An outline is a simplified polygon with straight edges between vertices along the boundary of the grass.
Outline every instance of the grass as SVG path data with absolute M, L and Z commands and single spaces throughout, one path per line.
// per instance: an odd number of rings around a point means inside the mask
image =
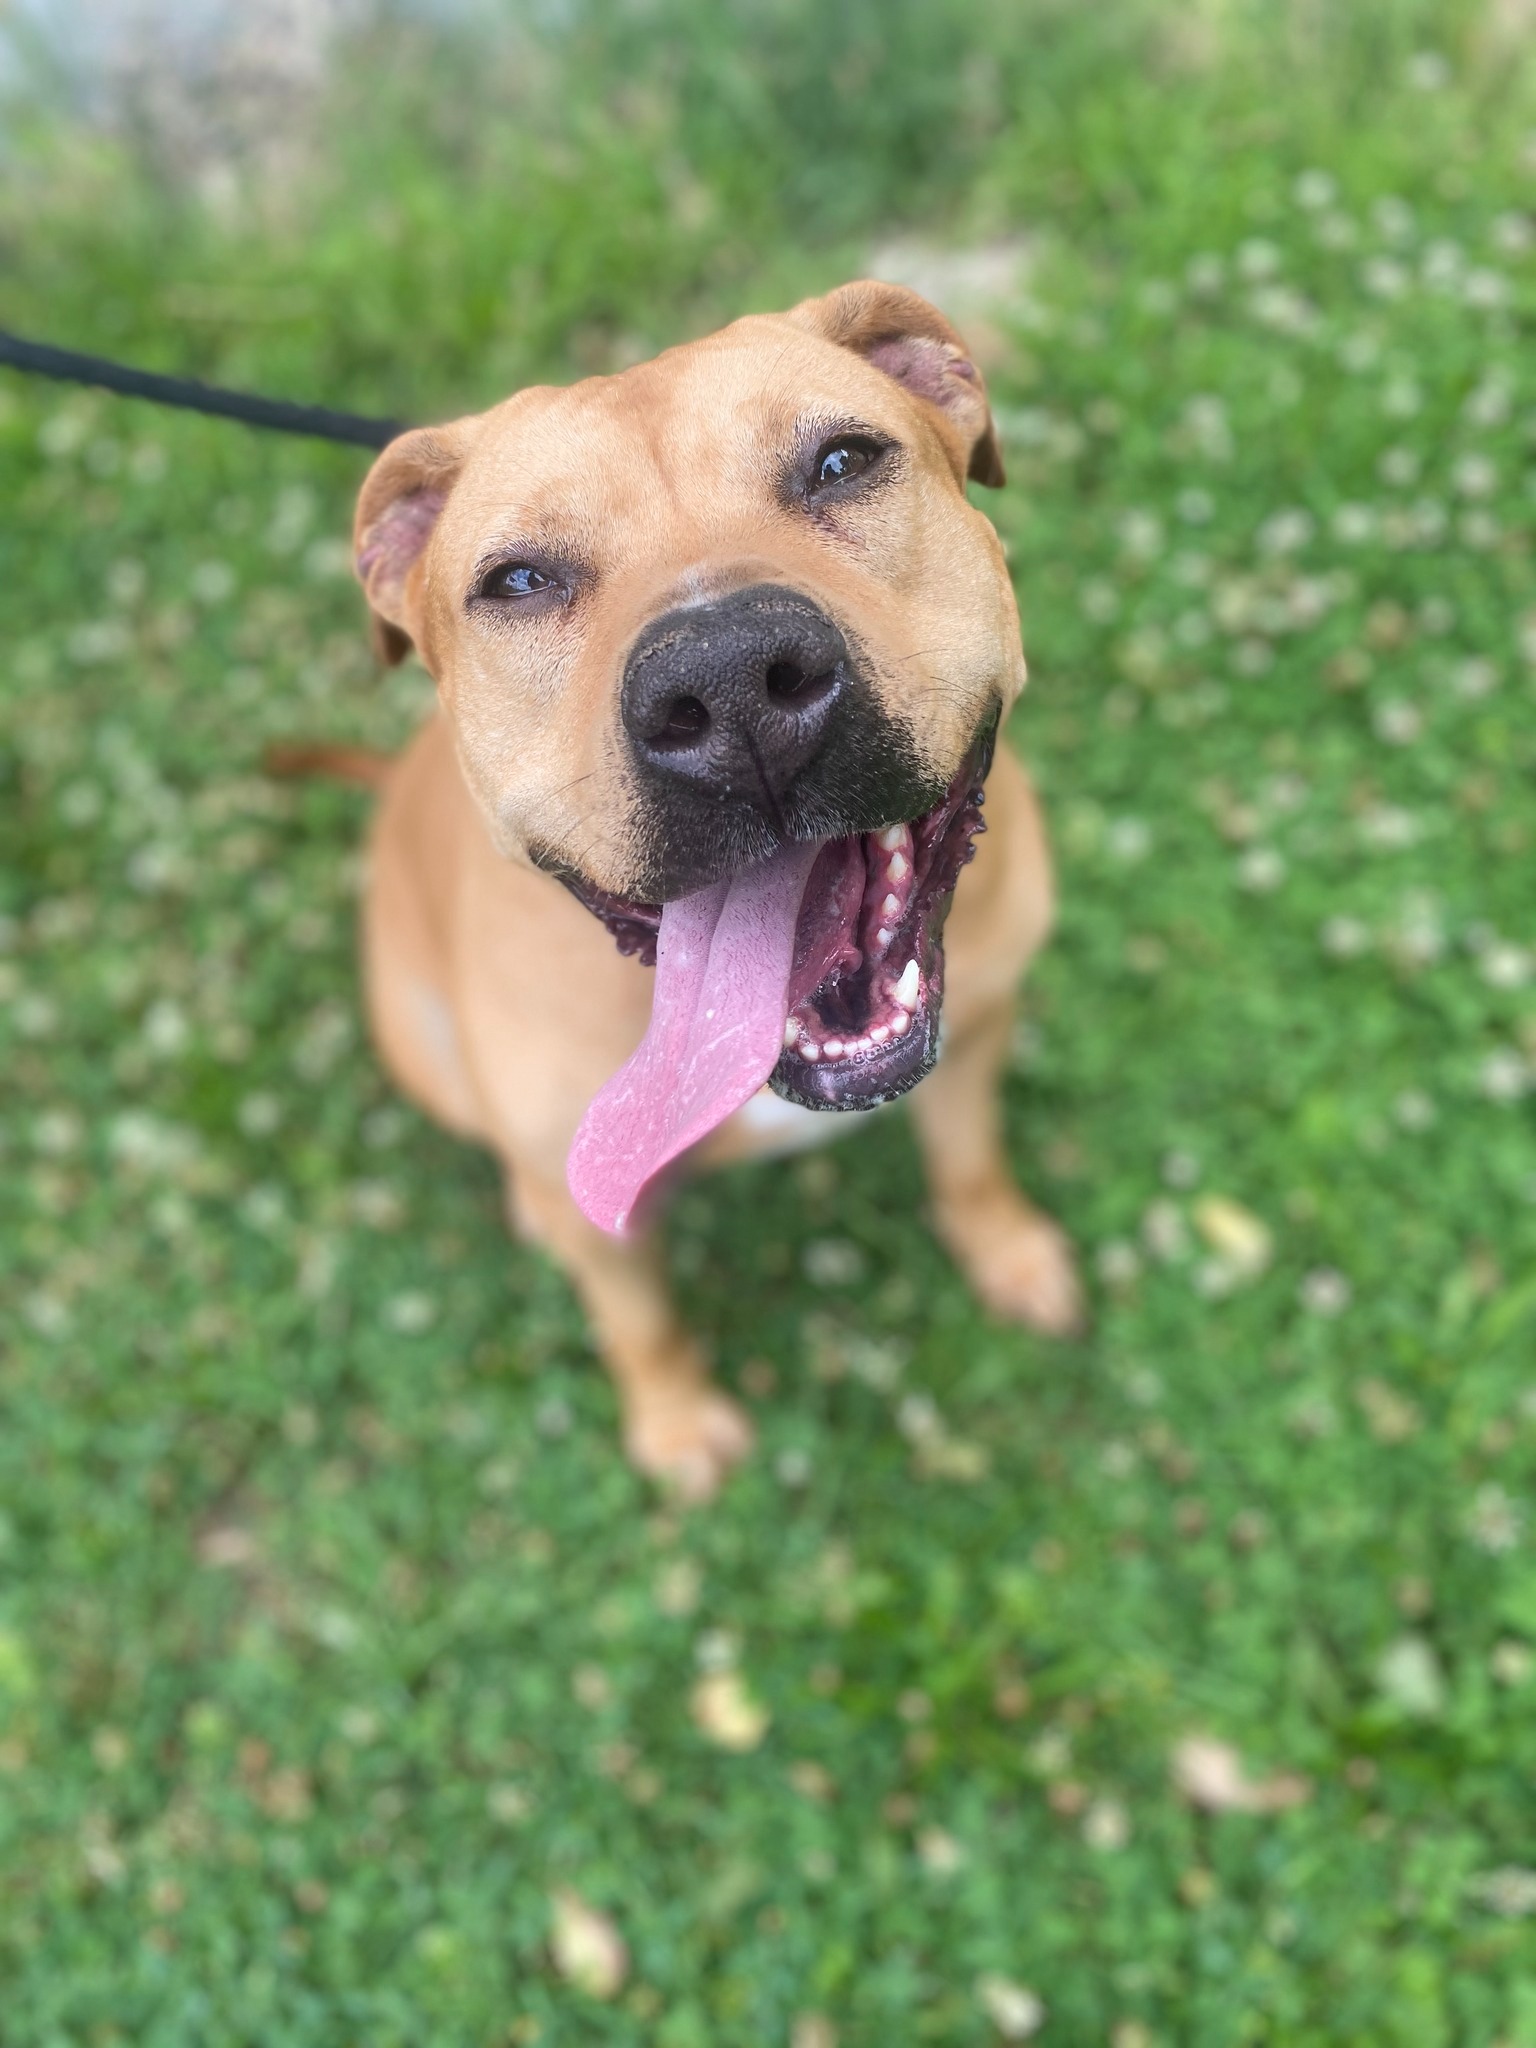
M 0 2038 L 6 2048 L 554 2044 L 981 2044 L 1029 2033 L 1069 2048 L 1536 2043 L 1536 909 L 1534 80 L 1471 9 L 1359 7 L 1324 26 L 1275 11 L 895 9 L 888 50 L 871 9 L 714 13 L 693 44 L 680 0 L 636 44 L 630 16 L 591 7 L 542 39 L 417 57 L 403 29 L 364 39 L 299 185 L 214 209 L 189 201 L 162 164 L 35 111 L 13 122 L 0 240 L 14 325 L 335 402 L 430 413 L 604 361 L 853 272 L 874 237 L 1031 238 L 1028 291 L 988 321 L 1011 484 L 994 509 L 1016 567 L 1034 679 L 1012 730 L 1047 796 L 1061 871 L 1062 925 L 1035 978 L 1007 1106 L 1021 1176 L 1069 1225 L 1097 1279 L 1093 1337 L 1059 1350 L 986 1322 L 923 1230 L 914 1154 L 899 1118 L 809 1161 L 724 1176 L 677 1202 L 671 1252 L 688 1312 L 758 1412 L 761 1452 L 715 1508 L 670 1514 L 620 1464 L 613 1406 L 563 1282 L 504 1235 L 492 1169 L 399 1106 L 361 1038 L 351 932 L 365 805 L 345 791 L 273 789 L 254 766 L 276 733 L 402 738 L 424 703 L 423 678 L 372 672 L 342 544 L 355 458 L 12 380 L 0 394 L 0 1042 L 4 1059 L 0 1504 Z M 552 1897 L 567 1891 L 609 1916 L 629 1947 L 628 1979 L 601 1999 L 551 1964 Z M 1192 1735 L 1230 1745 L 1282 1811 L 1210 1810 L 1171 1768 Z M 737 1675 L 736 1749 L 694 1718 L 701 1677 Z

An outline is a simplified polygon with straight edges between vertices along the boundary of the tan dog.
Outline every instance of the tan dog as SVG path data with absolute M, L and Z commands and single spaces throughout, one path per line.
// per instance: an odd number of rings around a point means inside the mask
M 995 530 L 965 499 L 965 479 L 1000 484 L 1001 464 L 982 382 L 953 329 L 914 293 L 865 282 L 775 316 L 752 317 L 616 376 L 523 392 L 479 416 L 402 435 L 375 462 L 358 503 L 357 563 L 387 659 L 415 648 L 437 682 L 442 708 L 384 778 L 365 915 L 368 997 L 379 1048 L 403 1090 L 449 1128 L 494 1150 L 506 1169 L 510 1218 L 561 1261 L 582 1296 L 621 1397 L 631 1460 L 692 1497 L 706 1496 L 750 1445 L 750 1428 L 677 1321 L 647 1217 L 667 1169 L 693 1171 L 834 1134 L 834 1111 L 873 1107 L 923 1081 L 912 1105 L 939 1234 L 991 1310 L 1052 1333 L 1077 1326 L 1080 1298 L 1065 1240 L 1011 1183 L 999 1142 L 997 1092 L 1017 983 L 1051 921 L 1051 879 L 1040 819 L 1023 771 L 992 738 L 1025 680 L 1015 605 Z M 986 835 L 944 921 L 975 832 L 988 764 Z

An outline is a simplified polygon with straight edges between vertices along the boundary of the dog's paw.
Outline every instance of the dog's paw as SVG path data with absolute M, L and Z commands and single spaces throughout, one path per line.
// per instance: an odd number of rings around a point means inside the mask
M 1063 1338 L 1081 1334 L 1087 1325 L 1086 1301 L 1070 1243 L 1059 1226 L 1020 1200 L 996 1205 L 984 1216 L 974 1214 L 945 1233 L 980 1302 L 998 1318 L 1020 1323 L 1044 1335 Z
M 751 1450 L 755 1435 L 748 1417 L 734 1401 L 711 1386 L 633 1399 L 626 1414 L 625 1445 L 631 1464 L 684 1502 L 697 1505 L 715 1495 L 729 1472 Z

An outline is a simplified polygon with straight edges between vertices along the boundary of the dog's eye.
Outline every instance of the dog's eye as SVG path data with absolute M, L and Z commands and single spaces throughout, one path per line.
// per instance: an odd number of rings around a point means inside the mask
M 825 444 L 816 455 L 811 484 L 813 492 L 853 479 L 870 469 L 884 451 L 880 443 L 866 436 L 845 435 Z
M 498 565 L 485 579 L 481 587 L 481 594 L 488 597 L 517 598 L 533 596 L 555 587 L 553 577 L 526 562 Z

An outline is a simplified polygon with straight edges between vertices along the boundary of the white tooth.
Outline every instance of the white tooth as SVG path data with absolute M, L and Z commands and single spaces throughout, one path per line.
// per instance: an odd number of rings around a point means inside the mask
M 909 961 L 893 991 L 894 998 L 906 1012 L 915 1012 L 918 1008 L 920 993 L 920 978 L 918 964 L 914 959 Z
M 834 1037 L 824 1041 L 823 1050 L 827 1058 L 834 1060 L 842 1056 L 845 1048 L 842 1039 Z
M 884 1023 L 873 1026 L 869 1035 L 872 1043 L 876 1045 L 881 1045 L 889 1041 L 891 1034 L 891 1025 Z
M 892 854 L 887 871 L 889 879 L 893 882 L 899 883 L 903 880 L 909 871 L 909 864 L 904 855 L 899 851 Z
M 800 1038 L 802 1028 L 798 1019 L 792 1015 L 786 1018 L 784 1030 L 784 1043 L 786 1047 L 793 1047 Z
M 907 827 L 903 824 L 897 824 L 883 829 L 877 836 L 877 843 L 883 851 L 892 852 L 903 846 L 907 837 Z
M 821 1058 L 821 1048 L 813 1041 L 808 1041 L 800 1049 L 800 1056 L 808 1063 L 815 1063 Z
M 882 927 L 877 930 L 876 936 L 877 942 L 883 951 L 890 946 L 893 936 L 891 931 Z
M 881 905 L 881 916 L 888 920 L 895 920 L 899 915 L 902 907 L 900 899 L 893 894 L 888 894 Z
M 890 1024 L 890 1032 L 893 1037 L 902 1038 L 909 1031 L 912 1020 L 910 1015 L 904 1010 L 899 1010 L 893 1017 Z

